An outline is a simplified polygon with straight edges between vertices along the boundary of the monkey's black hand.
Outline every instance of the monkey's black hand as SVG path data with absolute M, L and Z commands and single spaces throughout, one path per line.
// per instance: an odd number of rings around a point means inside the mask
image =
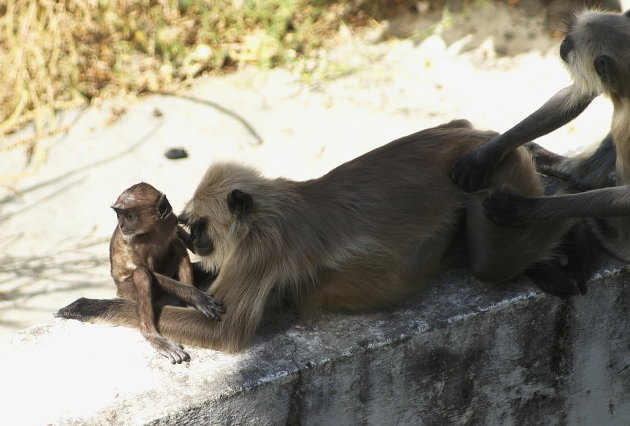
M 492 148 L 488 148 L 488 145 L 483 145 L 466 154 L 456 161 L 453 167 L 451 177 L 460 188 L 468 192 L 473 192 L 479 190 L 488 186 L 490 175 L 497 163 L 502 159 L 499 151 Z
M 73 319 L 81 321 L 85 321 L 91 317 L 90 312 L 91 311 L 90 306 L 93 299 L 80 298 L 75 301 L 69 305 L 57 311 L 54 315 L 54 317 L 59 318 Z
M 532 199 L 521 195 L 505 192 L 501 192 L 497 191 L 483 201 L 483 206 L 485 211 L 485 215 L 491 220 L 497 224 L 502 225 L 509 225 L 518 224 L 526 222 L 526 213 L 528 210 L 528 206 Z
M 215 320 L 220 321 L 219 314 L 224 314 L 226 310 L 222 302 L 217 300 L 211 295 L 207 293 L 199 291 L 198 294 L 197 299 L 195 303 L 195 307 L 205 315 L 209 318 Z

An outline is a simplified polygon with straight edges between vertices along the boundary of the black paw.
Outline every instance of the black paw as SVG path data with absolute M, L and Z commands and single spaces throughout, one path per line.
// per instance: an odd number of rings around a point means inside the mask
M 451 175 L 452 180 L 462 189 L 468 192 L 473 192 L 484 188 L 488 186 L 490 175 L 496 165 L 500 160 L 494 152 L 480 147 L 466 154 L 455 162 Z
M 557 257 L 545 262 L 541 262 L 531 266 L 526 273 L 542 291 L 564 299 L 580 294 L 585 294 L 585 283 L 579 283 L 568 274 L 566 268 L 566 257 Z
M 84 298 L 80 298 L 75 301 L 69 305 L 65 307 L 58 310 L 54 315 L 54 317 L 58 318 L 73 319 L 83 321 L 87 320 L 90 316 L 86 314 L 86 307 L 89 303 L 89 299 Z
M 224 314 L 226 310 L 222 302 L 217 300 L 210 295 L 204 292 L 200 292 L 197 302 L 195 306 L 198 310 L 202 312 L 206 316 L 214 320 L 220 321 L 219 314 Z
M 483 201 L 483 205 L 485 214 L 488 218 L 497 224 L 502 225 L 509 225 L 523 223 L 526 221 L 526 214 L 531 198 L 511 193 L 503 192 L 495 192 Z

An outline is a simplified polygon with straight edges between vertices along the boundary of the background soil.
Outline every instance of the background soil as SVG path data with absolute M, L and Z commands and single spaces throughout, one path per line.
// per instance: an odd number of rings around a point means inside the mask
M 209 164 L 215 161 L 237 161 L 256 166 L 267 175 L 306 179 L 318 176 L 339 164 L 400 136 L 456 118 L 468 118 L 478 127 L 505 131 L 570 81 L 558 56 L 557 19 L 546 9 L 508 6 L 482 2 L 457 13 L 404 14 L 360 33 L 344 30 L 334 48 L 308 66 L 315 70 L 307 76 L 294 70 L 246 68 L 226 77 L 201 78 L 185 96 L 152 95 L 139 101 L 121 98 L 92 107 L 59 115 L 59 124 L 72 126 L 68 134 L 46 140 L 49 158 L 39 173 L 20 182 L 16 191 L 2 188 L 0 196 L 0 333 L 7 333 L 51 319 L 54 311 L 80 297 L 113 297 L 115 291 L 109 275 L 107 243 L 115 225 L 115 216 L 109 207 L 121 191 L 138 181 L 147 181 L 166 193 L 177 211 L 181 209 Z M 601 139 L 609 131 L 611 107 L 606 99 L 597 99 L 580 118 L 538 142 L 557 152 L 576 152 Z M 180 160 L 167 160 L 163 153 L 171 147 L 185 147 L 190 157 Z M 25 159 L 9 152 L 0 157 L 0 169 Z M 406 40 L 392 39 L 391 35 L 409 36 Z M 28 130 L 14 137 L 24 137 Z

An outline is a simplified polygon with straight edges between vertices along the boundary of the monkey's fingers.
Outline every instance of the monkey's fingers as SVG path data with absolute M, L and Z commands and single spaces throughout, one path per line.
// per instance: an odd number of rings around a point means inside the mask
M 200 293 L 203 295 L 199 299 L 195 307 L 200 311 L 207 317 L 217 321 L 221 320 L 218 314 L 224 314 L 226 310 L 222 302 L 215 299 L 211 295 L 204 293 Z

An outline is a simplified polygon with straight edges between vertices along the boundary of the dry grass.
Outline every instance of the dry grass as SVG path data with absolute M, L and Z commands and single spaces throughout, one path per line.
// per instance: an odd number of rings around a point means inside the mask
M 203 73 L 229 71 L 246 62 L 270 68 L 309 55 L 324 44 L 342 23 L 361 24 L 381 15 L 385 11 L 407 6 L 410 0 L 178 0 L 5 0 L 0 3 L 0 114 L 0 151 L 24 150 L 27 166 L 10 175 L 0 175 L 0 185 L 5 185 L 35 172 L 45 159 L 47 148 L 41 141 L 48 135 L 65 131 L 55 126 L 55 112 L 113 94 L 170 91 L 181 88 Z M 34 124 L 35 136 L 20 140 L 6 137 L 30 121 Z

